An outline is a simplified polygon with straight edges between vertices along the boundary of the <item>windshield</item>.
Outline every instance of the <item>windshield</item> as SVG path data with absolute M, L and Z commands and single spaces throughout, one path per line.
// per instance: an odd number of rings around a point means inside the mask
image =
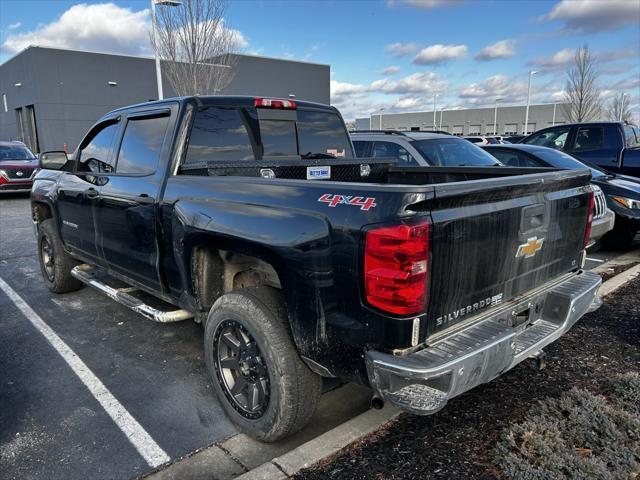
M 595 167 L 595 166 L 579 161 L 570 155 L 553 149 L 540 149 L 535 151 L 535 155 L 539 157 L 555 168 L 566 169 L 579 169 L 588 168 L 591 170 L 593 178 L 602 177 L 609 174 Z
M 0 146 L 0 161 L 5 160 L 32 160 L 36 158 L 34 156 L 28 148 L 21 146 L 15 146 Z
M 494 157 L 477 146 L 464 139 L 456 138 L 445 138 L 441 139 L 416 140 L 411 143 L 422 155 L 427 162 L 433 166 L 491 166 L 502 165 Z

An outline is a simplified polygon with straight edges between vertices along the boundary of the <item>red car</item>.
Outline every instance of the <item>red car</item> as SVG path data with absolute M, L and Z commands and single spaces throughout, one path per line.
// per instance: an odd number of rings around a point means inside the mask
M 32 185 L 32 178 L 38 166 L 38 161 L 34 155 L 22 142 L 16 141 L 0 141 L 0 193 L 5 192 L 30 192 Z

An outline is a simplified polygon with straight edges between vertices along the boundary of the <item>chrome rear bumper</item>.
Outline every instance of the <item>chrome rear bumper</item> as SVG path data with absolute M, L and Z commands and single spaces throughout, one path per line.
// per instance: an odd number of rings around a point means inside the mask
M 565 280 L 499 307 L 489 315 L 461 330 L 448 336 L 425 348 L 409 355 L 399 356 L 372 351 L 368 352 L 366 359 L 369 378 L 372 387 L 379 395 L 399 408 L 417 414 L 426 415 L 434 413 L 444 407 L 448 400 L 480 384 L 490 381 L 536 353 L 557 339 L 572 327 L 574 323 L 588 311 L 597 297 L 597 291 L 602 281 L 599 275 L 583 270 Z M 526 321 L 520 322 L 524 316 Z

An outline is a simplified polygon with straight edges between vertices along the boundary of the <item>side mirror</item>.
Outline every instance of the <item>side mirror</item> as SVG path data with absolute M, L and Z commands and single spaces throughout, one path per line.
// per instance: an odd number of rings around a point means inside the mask
M 40 168 L 44 169 L 55 170 L 62 170 L 69 160 L 69 159 L 65 151 L 50 151 L 48 152 L 44 152 L 40 154 L 39 159 Z

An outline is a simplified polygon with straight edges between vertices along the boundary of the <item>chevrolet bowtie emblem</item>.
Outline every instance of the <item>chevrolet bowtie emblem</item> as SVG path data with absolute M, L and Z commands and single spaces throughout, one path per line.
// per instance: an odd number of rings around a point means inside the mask
M 516 255 L 516 258 L 523 257 L 528 258 L 533 257 L 536 253 L 542 249 L 544 238 L 540 239 L 533 237 L 528 239 L 526 243 L 519 245 Z

